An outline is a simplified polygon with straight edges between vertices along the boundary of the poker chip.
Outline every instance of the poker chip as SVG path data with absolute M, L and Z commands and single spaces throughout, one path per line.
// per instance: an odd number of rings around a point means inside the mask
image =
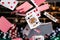
M 60 28 L 57 30 L 60 31 Z
M 56 37 L 55 40 L 59 40 L 59 37 Z
M 57 29 L 53 31 L 50 36 L 50 40 L 60 40 L 60 30 L 59 32 L 60 28 L 55 28 Z
M 17 36 L 20 37 L 20 35 Z
M 21 32 L 23 30 L 22 26 L 21 28 Z
M 10 38 L 10 36 L 7 37 Z

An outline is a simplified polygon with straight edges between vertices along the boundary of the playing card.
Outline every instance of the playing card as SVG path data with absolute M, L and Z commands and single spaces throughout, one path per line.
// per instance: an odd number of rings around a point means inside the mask
M 47 12 L 46 12 L 43 14 L 53 21 L 56 22 L 59 20 L 57 19 L 51 15 Z
M 22 38 L 14 38 L 16 39 L 11 39 L 14 40 L 22 40 Z
M 28 36 L 31 30 L 28 25 L 27 25 L 23 31 L 23 35 L 24 35 Z
M 33 36 L 33 40 L 44 40 L 44 36 L 40 35 L 35 35 L 37 36 Z
M 10 29 L 11 26 L 12 28 L 12 25 L 5 17 L 1 16 L 0 21 L 0 30 L 5 33 Z
M 17 14 L 14 15 L 25 16 L 27 15 L 25 14 L 15 13 Z
M 33 12 L 35 13 L 37 17 L 40 17 L 41 15 L 39 9 L 37 7 L 33 9 L 32 10 L 26 13 L 26 16 Z
M 39 26 L 35 29 L 37 29 L 41 30 L 40 33 L 42 35 L 48 34 L 52 33 L 53 28 L 52 27 L 52 23 L 50 22 L 46 23 L 43 23 Z
M 30 3 L 26 1 L 27 2 L 25 2 L 16 8 L 17 11 L 21 13 L 24 13 L 33 7 Z
M 18 3 L 19 2 L 15 0 L 11 1 L 13 0 L 1 0 L 0 3 L 1 5 L 5 7 L 11 9 L 9 10 L 14 10 L 16 6 Z
M 38 18 L 34 12 L 33 12 L 29 14 L 25 17 L 25 18 L 30 28 L 31 29 L 35 28 L 40 25 L 39 19 Z
M 28 36 L 28 38 L 30 38 L 35 35 L 41 35 L 45 36 L 43 35 L 52 33 L 52 29 L 53 31 L 52 27 L 52 23 L 50 22 L 48 23 L 42 23 L 42 25 L 40 25 L 36 28 L 31 30 Z
M 49 4 L 45 4 L 43 5 L 38 7 L 39 11 L 43 11 L 49 9 L 50 5 Z
M 31 1 L 37 8 L 39 6 L 47 0 L 31 0 Z

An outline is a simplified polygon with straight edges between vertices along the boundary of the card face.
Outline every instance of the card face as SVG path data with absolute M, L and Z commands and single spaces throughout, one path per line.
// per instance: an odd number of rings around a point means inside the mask
M 31 0 L 32 3 L 37 7 L 46 1 L 47 0 Z
M 1 0 L 0 3 L 1 5 L 11 10 L 14 10 L 15 8 L 18 3 L 19 2 L 15 0 L 11 1 L 13 0 Z
M 28 36 L 31 30 L 28 25 L 27 25 L 23 31 L 23 35 L 27 35 Z
M 28 36 L 28 38 L 30 38 L 34 35 L 41 35 L 45 36 L 43 35 L 52 33 L 52 29 L 53 31 L 52 27 L 52 23 L 50 22 L 48 23 L 40 23 L 43 25 L 40 25 L 36 28 L 31 30 Z M 37 29 L 38 31 L 39 32 L 36 31 Z
M 11 26 L 12 28 L 12 25 L 6 18 L 2 16 L 0 19 L 0 30 L 5 33 L 10 29 Z
M 34 40 L 44 40 L 44 36 L 40 35 L 36 35 L 35 37 L 34 35 Z
M 55 22 L 59 21 L 58 20 L 47 12 L 45 12 L 44 15 L 48 17 L 50 19 Z
M 43 11 L 49 9 L 50 4 L 49 6 L 49 4 L 46 4 L 38 7 L 39 11 Z
M 33 12 L 35 13 L 37 17 L 40 17 L 41 16 L 40 12 L 38 8 L 35 8 L 30 11 L 26 13 L 26 16 Z
M 33 7 L 30 3 L 26 1 L 27 2 L 25 2 L 15 9 L 21 13 L 23 13 L 24 11 L 24 13 Z
M 33 12 L 29 14 L 28 12 L 28 14 L 25 18 L 30 28 L 31 29 L 35 28 L 40 25 L 39 19 L 38 18 L 34 12 Z

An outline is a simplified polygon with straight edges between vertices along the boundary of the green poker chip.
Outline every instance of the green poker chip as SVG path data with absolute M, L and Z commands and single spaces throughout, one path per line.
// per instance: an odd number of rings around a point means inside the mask
M 1 39 L 0 37 L 0 40 L 12 40 L 10 39 Z

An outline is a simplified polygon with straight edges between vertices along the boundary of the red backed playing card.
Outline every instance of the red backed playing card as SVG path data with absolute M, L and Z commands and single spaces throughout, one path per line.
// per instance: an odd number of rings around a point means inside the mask
M 5 33 L 10 29 L 11 26 L 12 28 L 12 25 L 6 18 L 2 16 L 0 19 L 0 30 Z
M 26 1 L 26 2 L 21 5 L 15 9 L 21 13 L 24 13 L 33 7 L 30 3 Z
M 32 2 L 36 7 L 40 5 L 46 1 L 47 0 L 31 0 Z
M 43 11 L 49 9 L 50 4 L 49 6 L 49 4 L 44 4 L 46 5 L 43 5 L 39 7 L 38 6 L 39 11 Z
M 16 39 L 11 39 L 14 40 L 22 40 L 22 38 L 14 38 Z

